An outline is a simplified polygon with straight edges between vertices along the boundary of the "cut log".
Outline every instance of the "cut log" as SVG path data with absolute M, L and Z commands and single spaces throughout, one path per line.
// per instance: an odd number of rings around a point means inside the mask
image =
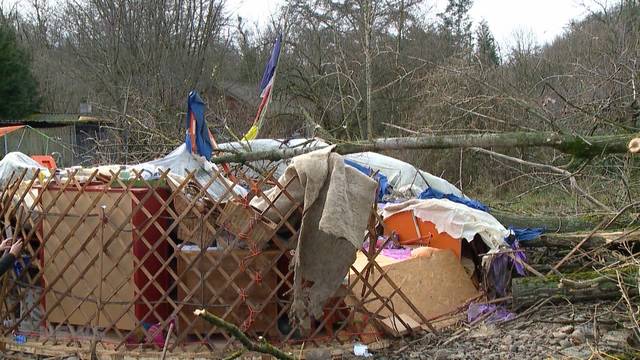
M 628 145 L 629 152 L 633 153 L 637 153 L 640 152 L 640 138 L 635 138 L 631 140 L 630 141 Z
M 376 139 L 361 142 L 336 144 L 336 153 L 347 154 L 360 152 L 408 149 L 437 149 L 470 148 L 474 147 L 486 148 L 543 147 L 549 147 L 574 156 L 587 158 L 606 154 L 623 153 L 629 152 L 628 142 L 638 135 L 628 134 L 593 136 L 581 136 L 548 132 L 510 132 L 504 133 L 441 135 Z M 289 158 L 318 149 L 323 147 L 307 147 L 301 148 L 239 153 L 213 157 L 211 161 L 215 163 L 241 163 L 260 160 L 270 160 L 274 161 Z
M 588 235 L 587 233 L 549 233 L 543 235 L 541 238 L 520 243 L 524 247 L 540 247 L 563 248 L 572 248 Z M 581 248 L 584 249 L 592 249 L 617 243 L 629 242 L 640 242 L 640 231 L 627 232 L 623 231 L 619 231 L 611 232 L 604 231 L 594 233 Z
M 513 278 L 512 283 L 512 292 L 513 304 L 515 308 L 532 305 L 543 299 L 578 301 L 584 301 L 600 299 L 618 299 L 621 295 L 616 271 L 598 272 L 594 271 L 571 274 L 561 277 L 553 275 L 544 277 L 533 277 Z M 618 270 L 623 283 L 626 287 L 631 297 L 638 295 L 637 283 L 638 271 L 637 267 L 630 266 Z

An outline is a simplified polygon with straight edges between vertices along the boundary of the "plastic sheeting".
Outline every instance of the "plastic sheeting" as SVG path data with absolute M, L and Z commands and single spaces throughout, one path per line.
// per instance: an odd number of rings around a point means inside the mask
M 501 322 L 515 319 L 515 314 L 507 310 L 504 306 L 492 304 L 485 304 L 473 303 L 469 305 L 467 312 L 468 323 L 472 323 L 481 317 L 485 316 L 484 322 L 488 324 L 497 323 Z
M 485 212 L 475 209 L 470 208 L 465 205 L 457 203 L 444 199 L 413 199 L 397 204 L 389 204 L 383 208 L 382 215 L 385 219 L 393 214 L 404 211 L 411 210 L 417 218 L 432 222 L 439 232 L 445 232 L 455 238 L 464 238 L 471 242 L 477 233 L 492 251 L 508 245 L 504 240 L 511 233 L 500 222 L 491 215 Z
M 395 158 L 372 152 L 365 152 L 346 155 L 345 158 L 364 165 L 379 171 L 388 178 L 390 186 L 397 192 L 404 194 L 410 193 L 414 197 L 428 187 L 430 187 L 441 193 L 448 194 L 453 194 L 459 197 L 464 197 L 461 191 L 453 185 L 444 179 L 433 175 L 425 171 L 417 169 L 415 166 Z
M 162 158 L 148 162 L 126 167 L 142 173 L 144 178 L 150 179 L 159 176 L 160 172 L 170 169 L 170 174 L 175 176 L 184 177 L 190 172 L 195 171 L 195 179 L 200 185 L 204 186 L 209 183 L 214 172 L 220 171 L 218 167 L 201 156 L 191 154 L 186 144 L 182 144 L 166 156 Z M 231 181 L 220 175 L 208 188 L 208 193 L 216 200 L 225 199 L 232 195 L 228 193 L 227 189 L 231 188 L 239 195 L 244 196 L 247 194 L 247 190 L 238 185 L 234 186 Z
M 201 156 L 191 154 L 186 144 L 183 144 L 162 158 L 140 164 L 124 166 L 128 171 L 136 170 L 141 173 L 144 179 L 149 180 L 160 177 L 160 172 L 170 170 L 170 176 L 178 180 L 185 177 L 187 173 L 195 171 L 195 180 L 203 186 L 208 184 L 214 172 L 220 171 L 217 166 Z M 48 169 L 42 167 L 39 163 L 22 153 L 18 152 L 13 152 L 6 155 L 0 162 L 0 187 L 5 186 L 13 172 L 19 173 L 25 169 L 29 170 L 24 178 L 30 179 L 38 168 L 48 173 Z M 207 189 L 209 194 L 216 200 L 223 200 L 231 197 L 227 189 L 231 188 L 237 194 L 243 196 L 247 195 L 247 190 L 238 185 L 234 185 L 231 181 L 222 176 L 218 176 L 214 182 Z M 111 172 L 116 172 L 124 165 L 107 165 L 94 168 L 86 168 L 79 171 L 77 176 L 89 175 L 96 169 L 108 176 Z M 63 169 L 60 174 L 63 178 L 71 169 Z
M 520 242 L 524 242 L 540 238 L 545 230 L 542 228 L 516 228 L 509 225 L 509 230 L 511 230 L 516 240 Z
M 211 157 L 213 148 L 209 130 L 206 123 L 204 114 L 206 110 L 206 106 L 200 96 L 196 91 L 191 91 L 188 96 L 186 122 L 187 133 L 185 141 L 186 148 L 208 159 Z
M 345 159 L 379 172 L 388 179 L 388 185 L 396 192 L 405 194 L 410 192 L 412 197 L 420 193 L 425 189 L 429 187 L 443 194 L 451 194 L 466 199 L 462 192 L 449 182 L 443 179 L 421 170 L 406 162 L 384 155 L 372 152 L 365 152 L 345 155 Z M 303 146 L 309 147 L 329 145 L 320 139 L 302 139 L 281 140 L 271 139 L 259 139 L 251 141 L 234 142 L 218 144 L 220 149 L 233 152 L 267 151 L 285 148 L 293 148 Z M 262 171 L 267 170 L 271 162 L 267 161 L 252 161 L 250 166 Z M 279 161 L 277 166 L 275 177 L 281 176 L 286 168 L 288 161 Z
M 445 194 L 438 191 L 432 188 L 428 188 L 418 195 L 418 199 L 428 199 L 432 198 L 439 199 L 446 199 L 458 203 L 463 204 L 471 208 L 487 212 L 490 210 L 488 206 L 484 204 L 477 200 L 466 197 L 460 197 L 453 194 Z
M 7 185 L 11 178 L 12 174 L 16 174 L 13 176 L 20 176 L 24 170 L 28 170 L 25 176 L 25 179 L 31 179 L 34 175 L 37 169 L 49 171 L 27 155 L 20 152 L 9 152 L 0 162 L 0 188 L 3 188 Z

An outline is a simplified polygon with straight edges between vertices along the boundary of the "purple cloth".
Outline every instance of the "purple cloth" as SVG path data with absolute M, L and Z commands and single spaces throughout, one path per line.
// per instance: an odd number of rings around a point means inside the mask
M 411 257 L 411 249 L 404 248 L 398 249 L 390 249 L 386 248 L 382 250 L 381 254 L 387 257 L 392 258 L 398 260 L 403 260 L 407 259 Z
M 507 291 L 508 287 L 511 277 L 511 271 L 509 267 L 511 260 L 508 255 L 503 253 L 498 255 L 494 256 L 491 262 L 488 275 L 490 282 L 493 286 L 493 289 L 496 297 L 502 297 L 506 296 Z
M 398 246 L 394 245 L 393 241 L 388 241 L 382 250 L 381 255 L 398 260 L 403 260 L 407 259 L 411 257 L 411 249 L 402 246 Z M 380 249 L 388 238 L 384 236 L 378 236 L 376 243 L 376 251 Z M 365 252 L 369 252 L 369 240 L 366 240 L 363 244 L 362 248 Z
M 376 245 L 376 250 L 380 249 L 383 245 L 387 239 L 388 238 L 384 236 L 380 236 L 377 238 Z M 405 247 L 399 246 L 395 246 L 393 242 L 394 241 L 388 241 L 385 246 L 384 248 L 387 249 L 402 249 Z M 368 239 L 363 242 L 362 248 L 365 252 L 369 251 L 369 241 Z
M 515 269 L 518 274 L 522 276 L 526 276 L 526 270 L 523 264 L 527 262 L 526 254 L 520 249 L 518 240 L 515 240 L 511 245 L 511 247 L 514 251 L 514 257 L 521 261 L 516 261 L 512 259 L 512 261 L 514 264 Z
M 485 320 L 486 323 L 496 323 L 508 320 L 515 318 L 515 314 L 507 310 L 502 306 L 497 306 L 493 304 L 479 304 L 473 303 L 470 304 L 467 312 L 468 318 L 468 322 L 471 323 L 482 316 L 486 314 L 490 314 Z

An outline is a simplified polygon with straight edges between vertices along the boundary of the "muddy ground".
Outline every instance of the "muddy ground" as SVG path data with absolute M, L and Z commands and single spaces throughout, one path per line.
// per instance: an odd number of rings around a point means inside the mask
M 438 335 L 431 334 L 419 336 L 415 339 L 394 341 L 390 347 L 373 353 L 372 359 L 402 360 L 407 359 L 596 359 L 631 359 L 640 358 L 640 345 L 634 332 L 633 328 L 637 326 L 630 318 L 627 308 L 622 302 L 607 302 L 575 305 L 571 304 L 543 306 L 523 312 L 513 320 L 502 323 L 493 323 L 479 322 L 473 325 L 460 325 L 445 331 Z M 347 359 L 364 359 L 350 355 Z
M 638 314 L 631 314 L 625 301 L 595 303 L 543 305 L 530 308 L 515 314 L 515 318 L 501 323 L 489 323 L 482 321 L 468 324 L 463 321 L 447 329 L 441 331 L 439 335 L 422 333 L 410 338 L 405 338 L 391 341 L 389 346 L 377 351 L 372 350 L 369 359 L 383 360 L 430 359 L 623 359 L 640 359 L 640 335 L 637 324 L 632 318 L 638 319 Z M 351 352 L 328 347 L 305 351 L 305 359 L 312 360 L 345 359 L 353 360 L 366 358 L 354 356 Z M 0 359 L 52 359 L 49 357 L 35 356 L 16 352 L 0 353 Z M 245 353 L 240 359 L 263 359 L 267 358 L 256 354 Z M 81 358 L 76 356 L 55 358 L 73 360 Z M 638 304 L 632 304 L 638 312 Z

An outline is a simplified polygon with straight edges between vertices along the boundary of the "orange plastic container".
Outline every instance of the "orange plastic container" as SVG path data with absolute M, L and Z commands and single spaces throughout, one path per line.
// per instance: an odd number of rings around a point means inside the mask
M 53 157 L 49 155 L 32 155 L 31 158 L 43 166 L 47 168 L 52 170 L 57 168 L 57 165 Z
M 454 252 L 459 259 L 461 256 L 461 239 L 454 238 L 445 232 L 439 233 L 433 223 L 416 218 L 411 210 L 407 210 L 393 215 L 384 220 L 384 234 L 389 235 L 395 231 L 401 245 L 419 245 L 428 246 L 441 249 L 448 249 Z

